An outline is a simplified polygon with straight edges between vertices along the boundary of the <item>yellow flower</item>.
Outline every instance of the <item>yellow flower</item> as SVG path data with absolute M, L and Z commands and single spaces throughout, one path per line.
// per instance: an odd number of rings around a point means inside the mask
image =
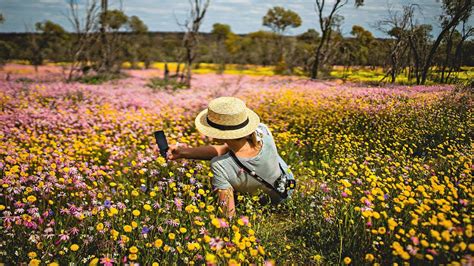
M 180 233 L 184 233 L 183 234 L 187 232 L 187 229 L 183 227 L 182 227 L 179 229 Z
M 152 209 L 150 205 L 149 204 L 145 204 L 143 207 L 146 211 L 150 211 Z
M 130 253 L 134 254 L 138 252 L 138 248 L 135 246 L 133 246 L 129 248 Z
M 343 261 L 345 265 L 346 264 L 347 265 L 351 263 L 351 258 L 347 257 L 345 257 Z
M 194 249 L 194 243 L 187 243 L 187 248 L 189 251 L 193 251 Z
M 90 261 L 89 266 L 94 266 L 98 265 L 99 261 L 99 258 L 94 258 Z
M 216 256 L 210 253 L 207 253 L 205 257 L 207 263 L 211 264 L 215 264 L 216 262 Z
M 29 266 L 39 266 L 41 263 L 41 261 L 37 259 L 32 259 L 31 261 L 30 259 Z
M 0 211 L 6 210 L 5 209 L 5 205 L 1 205 L 0 203 Z
M 250 255 L 254 257 L 258 255 L 258 251 L 255 249 L 251 249 L 250 251 Z
M 129 254 L 128 258 L 133 261 L 136 260 L 137 260 L 138 256 L 137 254 Z
M 421 240 L 420 242 L 423 247 L 428 247 L 429 245 L 429 243 L 425 240 Z
M 318 254 L 313 256 L 312 255 L 312 259 L 317 262 L 320 262 L 322 260 L 322 256 Z
M 134 221 L 132 221 L 131 224 L 133 228 L 137 228 L 138 227 L 138 223 Z
M 168 236 L 170 240 L 174 240 L 175 238 L 175 234 L 173 233 L 169 233 Z
M 29 252 L 28 255 L 29 258 L 32 259 L 36 258 L 37 256 L 36 252 Z
M 35 196 L 31 195 L 27 197 L 27 201 L 30 203 L 34 203 L 37 199 Z
M 231 259 L 228 261 L 228 265 L 231 266 L 235 266 L 240 265 L 235 259 Z
M 138 197 L 139 193 L 137 190 L 133 190 L 131 193 L 131 195 L 136 197 L 137 195 Z
M 132 227 L 129 225 L 125 225 L 123 228 L 125 232 L 131 232 L 132 231 Z
M 189 205 L 185 207 L 185 211 L 188 213 L 192 213 L 194 210 L 193 205 Z
M 442 232 L 441 235 L 443 239 L 447 242 L 451 241 L 450 240 L 450 234 L 448 230 L 446 230 Z
M 118 214 L 118 209 L 114 208 L 116 207 L 112 207 L 111 206 L 110 211 L 111 216 L 112 216 L 116 214 Z
M 367 255 L 366 253 L 365 260 L 366 260 L 370 262 L 372 262 L 374 259 L 374 255 L 369 253 Z
M 377 212 L 373 212 L 372 215 L 375 219 L 379 219 L 380 218 L 380 214 Z
M 163 241 L 160 239 L 156 239 L 158 240 L 155 240 L 154 244 L 156 248 L 160 248 L 163 244 Z
M 215 226 L 216 228 L 220 228 L 220 222 L 217 218 L 213 218 L 211 221 L 211 224 Z
M 56 262 L 52 262 L 47 265 L 49 266 L 59 266 L 59 263 L 55 261 Z
M 215 210 L 214 206 L 210 205 L 209 204 L 206 208 L 207 213 L 208 212 L 211 212 Z
M 77 251 L 79 248 L 80 247 L 76 244 L 72 244 L 74 245 L 71 245 L 70 249 L 73 251 Z
M 96 228 L 99 232 L 100 231 L 104 229 L 104 224 L 103 223 L 98 223 L 100 224 L 97 224 Z
M 401 255 L 402 259 L 407 260 L 411 259 L 410 258 L 410 257 L 409 253 L 404 251 L 404 252 L 401 253 Z
M 378 229 L 378 233 L 381 234 L 385 234 L 386 232 L 386 231 L 385 227 L 379 227 Z
M 140 215 L 140 211 L 138 210 L 134 210 L 133 209 L 132 214 L 136 217 Z

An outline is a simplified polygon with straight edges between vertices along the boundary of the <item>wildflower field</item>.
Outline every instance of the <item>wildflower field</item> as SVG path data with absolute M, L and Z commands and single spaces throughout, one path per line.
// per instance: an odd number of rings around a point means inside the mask
M 57 265 L 138 264 L 276 264 L 351 265 L 430 264 L 472 265 L 474 248 L 472 239 L 473 103 L 472 91 L 448 86 L 428 86 L 373 88 L 310 81 L 296 78 L 235 76 L 206 74 L 194 76 L 193 88 L 172 92 L 152 90 L 145 86 L 147 78 L 135 76 L 103 85 L 68 84 L 57 81 L 23 80 L 14 75 L 9 81 L 0 81 L 0 262 L 8 264 Z M 272 131 L 281 155 L 289 164 L 298 182 L 292 200 L 278 207 L 260 206 L 254 196 L 238 195 L 237 217 L 231 220 L 224 218 L 210 186 L 209 162 L 185 160 L 168 162 L 160 157 L 153 136 L 155 130 L 164 129 L 170 143 L 178 141 L 194 146 L 210 143 L 194 129 L 194 118 L 210 99 L 225 95 L 239 96 L 256 112 Z

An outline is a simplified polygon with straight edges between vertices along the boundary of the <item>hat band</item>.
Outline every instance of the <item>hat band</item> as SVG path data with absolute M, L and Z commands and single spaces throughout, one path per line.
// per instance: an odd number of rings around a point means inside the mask
M 218 129 L 226 131 L 229 130 L 235 130 L 243 128 L 248 125 L 249 121 L 249 118 L 246 119 L 243 123 L 236 125 L 222 125 L 214 123 L 215 122 L 210 121 L 208 117 L 206 117 L 207 123 L 211 126 Z

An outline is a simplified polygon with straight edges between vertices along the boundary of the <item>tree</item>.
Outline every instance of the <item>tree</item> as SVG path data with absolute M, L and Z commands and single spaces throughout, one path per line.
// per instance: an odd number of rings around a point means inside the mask
M 0 67 L 4 65 L 5 64 L 7 60 L 9 60 L 12 54 L 13 50 L 13 49 L 12 45 L 8 42 L 4 41 L 0 41 Z M 3 14 L 0 13 L 0 24 L 2 24 L 3 23 L 5 19 L 3 15 Z
M 199 41 L 199 30 L 204 18 L 210 3 L 210 0 L 189 0 L 190 6 L 191 6 L 189 14 L 184 24 L 186 31 L 183 40 L 183 45 L 186 51 L 186 83 L 189 88 L 191 85 L 192 65 L 197 56 L 195 52 Z
M 278 64 L 275 71 L 282 73 L 287 71 L 286 70 L 292 71 L 292 68 L 287 65 L 285 45 L 283 35 L 288 27 L 295 28 L 300 26 L 302 22 L 301 17 L 295 12 L 291 10 L 278 6 L 276 6 L 268 10 L 267 14 L 263 18 L 263 25 L 270 28 L 278 36 L 277 41 Z M 294 47 L 294 45 L 291 46 Z
M 441 42 L 446 34 L 452 29 L 457 27 L 461 21 L 468 21 L 472 11 L 474 4 L 472 0 L 443 0 L 442 3 L 443 13 L 440 17 L 441 23 L 441 30 L 431 47 L 431 48 L 425 62 L 423 63 L 423 67 L 421 75 L 421 84 L 425 84 L 427 78 L 428 72 L 431 66 L 433 58 Z
M 374 40 L 374 38 L 371 32 L 366 30 L 362 27 L 354 24 L 351 31 L 351 35 L 354 36 L 355 40 L 354 54 L 355 64 L 360 65 L 367 65 L 369 61 L 369 53 Z
M 28 47 L 26 55 L 31 64 L 35 67 L 35 71 L 37 71 L 39 65 L 42 65 L 45 58 L 50 58 L 54 59 L 55 55 L 59 54 L 59 50 L 65 46 L 64 42 L 66 38 L 66 32 L 60 25 L 48 20 L 43 22 L 37 22 L 35 25 L 35 31 L 28 33 Z
M 335 28 L 340 24 L 342 20 L 342 16 L 337 14 L 342 7 L 348 3 L 348 0 L 335 0 L 331 8 L 330 7 L 329 15 L 324 16 L 326 5 L 326 0 L 316 0 L 315 2 L 316 6 L 315 10 L 318 16 L 321 33 L 322 35 L 318 45 L 317 46 L 314 53 L 314 60 L 312 64 L 311 75 L 311 79 L 317 79 L 318 75 L 318 71 L 322 62 L 324 57 L 328 57 L 327 51 L 328 45 L 331 40 L 331 36 Z M 356 6 L 360 6 L 363 4 L 363 0 L 356 0 L 355 3 Z
M 288 27 L 296 28 L 301 26 L 302 21 L 300 16 L 295 12 L 291 10 L 278 6 L 277 6 L 268 10 L 267 14 L 263 18 L 263 25 L 267 27 L 271 28 L 271 30 L 279 34 L 284 34 Z
M 101 26 L 101 31 L 105 31 L 101 35 L 101 42 L 98 44 L 101 49 L 102 56 L 98 58 L 98 72 L 106 74 L 115 73 L 119 72 L 121 67 L 120 55 L 120 51 L 123 47 L 123 44 L 121 36 L 118 32 L 126 26 L 128 22 L 128 18 L 122 10 L 115 10 L 106 10 L 101 12 L 99 22 Z
M 389 45 L 389 56 L 390 66 L 386 74 L 381 81 L 385 80 L 389 75 L 391 78 L 391 83 L 395 83 L 398 74 L 403 67 L 402 61 L 409 47 L 407 34 L 409 31 L 415 9 L 415 5 L 403 6 L 403 13 L 401 14 L 390 9 L 388 11 L 388 18 L 384 20 L 378 21 L 376 26 L 379 30 L 392 37 L 391 41 L 386 43 Z
M 228 40 L 229 36 L 233 34 L 229 25 L 225 24 L 215 23 L 211 32 L 211 34 L 215 41 L 215 49 L 212 49 L 213 53 L 213 59 L 214 63 L 219 63 L 219 72 L 222 73 L 225 69 L 225 67 L 228 55 L 228 50 L 226 44 L 227 39 Z
M 42 35 L 39 37 L 42 56 L 51 60 L 55 61 L 59 61 L 62 59 L 58 56 L 63 53 L 61 52 L 66 46 L 68 39 L 68 35 L 62 26 L 49 20 L 42 22 L 35 23 L 36 31 Z
M 97 36 L 96 32 L 98 28 L 99 11 L 97 0 L 87 1 L 83 10 L 79 10 L 78 0 L 69 0 L 68 18 L 73 28 L 74 37 L 68 48 L 68 58 L 71 63 L 69 69 L 66 79 L 67 81 L 71 81 L 75 78 L 80 75 L 86 74 L 90 67 L 89 65 L 92 60 L 91 55 Z M 81 16 L 82 12 L 84 15 L 83 19 Z
M 414 71 L 410 71 L 415 74 L 416 82 L 419 85 L 421 81 L 421 70 L 422 64 L 426 59 L 426 51 L 428 51 L 430 45 L 432 26 L 427 24 L 420 25 L 412 24 L 410 28 L 406 34 L 408 39 L 408 42 L 414 63 L 413 70 Z
M 131 62 L 132 68 L 136 68 L 137 61 L 140 60 L 144 61 L 146 69 L 150 64 L 151 42 L 149 37 L 147 34 L 148 28 L 139 17 L 135 16 L 131 16 L 128 21 L 127 29 L 132 33 L 131 38 L 127 39 L 126 46 L 127 57 L 129 58 Z
M 297 36 L 298 43 L 298 47 L 297 51 L 300 51 L 301 65 L 303 65 L 303 72 L 307 74 L 311 72 L 313 54 L 317 43 L 321 35 L 314 29 L 308 29 L 307 31 Z

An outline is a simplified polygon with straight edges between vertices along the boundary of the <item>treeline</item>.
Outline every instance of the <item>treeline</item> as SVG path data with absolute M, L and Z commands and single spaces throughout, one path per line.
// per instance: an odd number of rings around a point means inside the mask
M 277 44 L 277 35 L 268 31 L 259 31 L 247 34 L 236 35 L 230 32 L 201 33 L 201 38 L 197 50 L 198 56 L 196 62 L 203 63 L 232 64 L 278 65 L 283 63 L 293 67 L 308 65 L 309 55 L 320 38 L 319 33 L 314 30 L 309 30 L 305 33 L 295 36 L 283 36 L 284 47 L 287 52 L 285 61 L 279 61 L 281 51 Z M 185 33 L 173 32 L 150 32 L 139 34 L 128 32 L 119 32 L 121 40 L 124 44 L 118 52 L 118 58 L 120 62 L 130 62 L 134 68 L 138 68 L 137 62 L 143 62 L 145 67 L 149 67 L 151 62 L 183 62 L 182 40 Z M 54 44 L 46 45 L 31 49 L 31 38 L 39 40 L 45 37 L 38 33 L 0 33 L 1 55 L 2 60 L 19 60 L 30 61 L 33 65 L 42 64 L 44 60 L 51 62 L 67 62 L 71 60 L 68 52 L 69 42 L 74 42 L 77 37 L 72 33 L 65 33 L 64 41 L 59 40 Z M 371 33 L 359 26 L 354 26 L 352 31 L 357 36 L 344 37 L 338 36 L 340 47 L 335 52 L 334 65 L 349 66 L 365 66 L 382 67 L 387 64 L 387 55 L 394 40 L 373 37 Z M 474 40 L 467 40 L 460 51 L 459 60 L 459 65 L 466 66 L 474 66 Z M 447 43 L 443 43 L 434 60 L 435 64 L 441 66 L 446 56 Z M 99 46 L 91 47 L 91 53 L 99 53 Z M 33 55 L 38 57 L 38 62 L 33 59 Z M 132 44 L 138 46 L 134 50 Z M 215 24 L 219 27 L 224 25 Z
M 453 82 L 452 74 L 461 70 L 460 66 L 474 66 L 474 42 L 471 38 L 474 31 L 467 23 L 472 11 L 472 1 L 464 0 L 442 0 L 443 12 L 440 16 L 441 32 L 434 37 L 432 26 L 418 23 L 415 17 L 422 12 L 418 5 L 405 6 L 402 12 L 389 11 L 386 19 L 377 22 L 376 28 L 385 33 L 387 38 L 375 38 L 370 31 L 354 24 L 348 38 L 341 35 L 343 17 L 337 13 L 348 1 L 336 0 L 332 5 L 316 0 L 316 15 L 320 21 L 320 29 L 311 29 L 297 36 L 289 36 L 285 34 L 289 28 L 298 28 L 302 22 L 299 14 L 281 7 L 273 7 L 262 19 L 262 24 L 271 30 L 259 31 L 243 35 L 234 34 L 229 25 L 215 23 L 211 33 L 200 33 L 199 29 L 210 2 L 205 0 L 190 1 L 190 15 L 183 24 L 186 30 L 180 33 L 149 32 L 147 26 L 136 16 L 128 17 L 122 10 L 108 10 L 104 0 L 101 7 L 92 5 L 87 7 L 85 19 L 79 19 L 76 1 L 70 1 L 71 20 L 75 29 L 74 33 L 66 32 L 62 26 L 51 21 L 38 22 L 30 33 L 18 33 L 0 34 L 0 57 L 2 62 L 14 59 L 26 60 L 36 67 L 46 61 L 71 63 L 68 79 L 89 73 L 118 73 L 123 62 L 129 62 L 136 69 L 141 61 L 147 69 L 154 61 L 183 63 L 183 67 L 175 76 L 185 76 L 189 85 L 192 65 L 202 62 L 217 64 L 222 72 L 227 64 L 238 64 L 273 65 L 278 74 L 304 74 L 314 78 L 328 77 L 333 65 L 381 67 L 386 71 L 385 81 L 395 82 L 398 75 L 403 73 L 418 84 L 424 84 L 427 79 L 442 83 Z M 356 1 L 356 5 L 362 5 L 364 1 Z

